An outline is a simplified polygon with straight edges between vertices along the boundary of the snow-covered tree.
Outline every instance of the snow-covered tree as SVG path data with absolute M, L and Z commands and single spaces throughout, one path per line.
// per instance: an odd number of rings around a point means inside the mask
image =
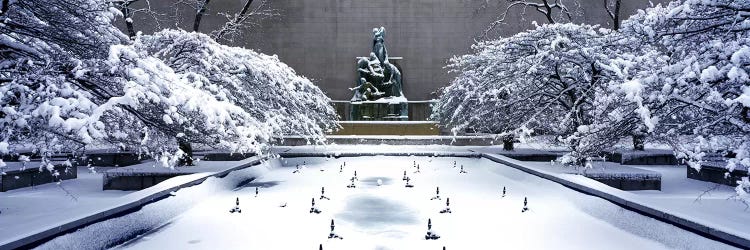
M 606 149 L 611 142 L 608 138 L 621 138 L 629 131 L 645 133 L 652 139 L 672 145 L 678 156 L 686 160 L 690 166 L 700 170 L 702 161 L 726 158 L 728 174 L 739 166 L 750 166 L 750 81 L 747 73 L 750 68 L 750 19 L 750 3 L 743 1 L 718 0 L 714 1 L 687 0 L 673 2 L 665 6 L 658 6 L 639 12 L 623 23 L 621 36 L 633 39 L 640 49 L 631 53 L 621 52 L 606 68 L 622 77 L 614 78 L 595 100 L 594 121 L 584 133 L 578 133 L 579 147 L 571 155 L 579 157 Z M 750 205 L 750 187 L 744 179 L 737 188 L 739 199 Z
M 143 36 L 134 42 L 134 48 L 161 59 L 178 73 L 190 76 L 201 82 L 199 88 L 241 107 L 255 119 L 269 125 L 270 133 L 278 136 L 291 134 L 305 136 L 314 140 L 321 139 L 327 130 L 336 129 L 336 114 L 329 102 L 330 100 L 322 91 L 306 78 L 296 74 L 294 70 L 282 62 L 275 56 L 269 56 L 246 49 L 221 45 L 206 35 L 173 30 L 166 30 L 153 35 Z
M 663 53 L 669 56 L 668 64 L 660 68 L 658 74 L 660 80 L 651 87 L 652 91 L 643 92 L 642 96 L 659 101 L 660 105 L 657 110 L 652 111 L 654 119 L 658 121 L 656 134 L 672 143 L 681 157 L 688 159 L 691 166 L 700 169 L 700 163 L 707 154 L 716 153 L 729 156 L 727 167 L 730 171 L 739 165 L 750 166 L 750 76 L 750 2 L 730 0 L 686 0 L 673 2 L 665 6 L 659 6 L 642 11 L 623 24 L 623 28 L 646 39 L 650 39 L 663 48 Z M 688 141 L 678 139 L 688 137 Z
M 84 0 L 73 0 L 69 1 L 13 1 L 5 2 L 3 8 L 8 10 L 0 14 L 0 77 L 0 128 L 0 154 L 14 149 L 9 144 L 29 143 L 30 147 L 48 145 L 51 150 L 54 146 L 71 145 L 67 141 L 82 142 L 91 142 L 89 138 L 97 136 L 102 124 L 86 121 L 96 107 L 93 95 L 78 85 L 83 83 L 74 80 L 76 68 L 87 60 L 100 60 L 107 57 L 111 45 L 120 43 L 128 39 L 109 22 L 119 13 L 103 2 Z
M 621 45 L 616 43 L 616 37 L 609 36 L 610 31 L 593 26 L 569 24 L 547 24 L 513 36 L 479 43 L 473 46 L 475 53 L 452 58 L 449 68 L 459 74 L 449 86 L 445 88 L 442 97 L 435 107 L 433 117 L 456 132 L 465 130 L 503 135 L 505 143 L 511 140 L 513 135 L 528 134 L 533 131 L 563 135 L 571 135 L 582 125 L 590 124 L 593 98 L 598 88 L 608 82 L 611 74 L 603 70 L 602 64 L 608 64 L 613 50 Z
M 189 142 L 222 147 L 242 151 L 260 151 L 283 133 L 298 133 L 318 139 L 326 129 L 332 128 L 333 111 L 321 91 L 276 58 L 239 48 L 220 46 L 205 36 L 169 31 L 131 43 L 126 36 L 111 24 L 114 17 L 123 15 L 115 6 L 105 1 L 85 0 L 55 1 L 11 1 L 7 12 L 0 14 L 0 80 L 0 153 L 29 148 L 39 149 L 43 152 L 73 150 L 89 145 L 110 144 L 166 156 L 175 152 L 175 137 L 184 135 Z M 176 162 L 176 157 L 161 157 L 161 161 L 169 166 Z M 178 41 L 159 39 L 170 35 Z M 206 46 L 197 46 L 196 42 L 206 42 Z M 174 45 L 169 48 L 156 48 L 163 45 Z
M 630 43 L 630 46 L 619 46 L 616 52 L 617 57 L 609 60 L 607 64 L 600 64 L 604 72 L 609 75 L 607 82 L 597 87 L 592 99 L 592 109 L 588 111 L 592 119 L 590 124 L 579 126 L 575 132 L 562 139 L 571 145 L 572 151 L 564 157 L 564 161 L 574 161 L 581 162 L 592 157 L 601 156 L 605 152 L 610 151 L 624 138 L 632 138 L 634 149 L 643 151 L 646 137 L 652 138 L 658 121 L 651 113 L 663 106 L 661 102 L 645 94 L 654 91 L 660 80 L 658 76 L 658 69 L 666 64 L 667 58 L 660 52 L 647 44 L 642 43 L 639 38 L 629 37 L 616 33 L 612 36 L 620 37 L 619 44 Z

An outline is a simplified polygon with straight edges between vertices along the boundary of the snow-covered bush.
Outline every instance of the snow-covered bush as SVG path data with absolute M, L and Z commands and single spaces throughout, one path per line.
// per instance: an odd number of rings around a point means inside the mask
M 184 134 L 189 142 L 243 151 L 260 151 L 282 134 L 300 134 L 312 139 L 321 138 L 325 130 L 334 128 L 335 115 L 325 96 L 319 89 L 274 57 L 259 54 L 249 50 L 218 45 L 204 35 L 173 31 L 166 31 L 143 37 L 132 43 L 110 22 L 121 13 L 105 1 L 85 0 L 56 1 L 42 0 L 38 1 L 11 1 L 8 11 L 0 14 L 0 83 L 0 154 L 21 149 L 38 149 L 44 152 L 76 150 L 89 145 L 121 146 L 147 153 L 180 157 L 174 137 Z
M 590 112 L 596 90 L 609 81 L 611 74 L 603 69 L 614 55 L 613 50 L 618 47 L 617 38 L 610 35 L 611 31 L 594 26 L 570 24 L 546 24 L 510 37 L 481 42 L 473 46 L 474 53 L 453 58 L 448 68 L 459 74 L 445 90 L 435 108 L 433 118 L 450 127 L 454 133 L 464 130 L 504 135 L 525 135 L 533 131 L 560 135 L 567 137 L 592 121 Z
M 586 133 L 579 134 L 580 142 L 587 142 L 591 149 L 604 148 L 596 145 L 613 136 L 620 137 L 624 131 L 643 131 L 651 138 L 671 145 L 679 157 L 685 159 L 690 166 L 700 170 L 702 161 L 726 158 L 728 174 L 739 166 L 750 166 L 750 77 L 750 16 L 747 11 L 750 7 L 750 2 L 725 0 L 684 0 L 658 6 L 641 11 L 624 22 L 620 35 L 640 45 L 638 50 L 631 53 L 621 53 L 607 66 L 608 70 L 620 74 L 595 100 L 594 121 Z M 746 178 L 737 188 L 738 198 L 749 205 Z M 571 154 L 585 155 L 583 145 Z
M 6 11 L 0 14 L 0 79 L 0 154 L 5 154 L 19 146 L 44 149 L 42 154 L 68 146 L 74 147 L 93 142 L 92 138 L 100 137 L 103 124 L 89 118 L 97 107 L 97 103 L 105 93 L 95 91 L 98 84 L 75 80 L 75 69 L 89 60 L 100 60 L 107 57 L 111 45 L 124 42 L 127 38 L 116 28 L 109 23 L 119 13 L 102 1 L 84 0 L 71 0 L 69 1 L 10 1 Z
M 612 33 L 611 37 L 617 37 L 617 50 L 612 51 L 617 56 L 599 65 L 608 77 L 608 81 L 595 89 L 592 101 L 592 109 L 588 111 L 592 119 L 590 124 L 579 126 L 575 132 L 567 137 L 563 138 L 571 147 L 572 151 L 566 155 L 566 159 L 580 162 L 591 157 L 600 156 L 604 152 L 610 151 L 624 138 L 632 138 L 634 149 L 643 149 L 646 137 L 654 141 L 653 134 L 659 119 L 651 114 L 661 108 L 663 103 L 648 94 L 654 91 L 658 91 L 658 69 L 666 64 L 667 57 L 652 46 L 637 37 L 633 37 L 618 33 Z
M 736 155 L 729 158 L 727 167 L 731 170 L 739 165 L 750 166 L 750 76 L 750 13 L 750 2 L 727 0 L 687 0 L 673 2 L 665 6 L 659 6 L 641 11 L 623 24 L 624 31 L 654 42 L 670 58 L 665 66 L 656 65 L 658 81 L 644 81 L 648 84 L 642 95 L 658 103 L 652 111 L 652 120 L 657 121 L 655 134 L 674 145 L 680 156 L 688 159 L 693 167 L 699 168 L 704 156 L 713 153 Z M 676 140 L 688 137 L 688 141 Z
M 326 130 L 336 129 L 336 114 L 329 102 L 329 98 L 307 78 L 297 75 L 294 70 L 282 62 L 275 56 L 264 55 L 247 49 L 220 45 L 204 34 L 172 30 L 166 30 L 152 35 L 139 37 L 134 45 L 137 49 L 161 59 L 176 71 L 201 81 L 199 88 L 241 107 L 256 119 L 268 125 L 269 132 L 275 135 L 300 135 L 316 140 L 322 138 Z

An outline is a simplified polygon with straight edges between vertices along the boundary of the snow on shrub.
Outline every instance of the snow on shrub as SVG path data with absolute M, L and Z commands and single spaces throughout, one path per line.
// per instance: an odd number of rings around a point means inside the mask
M 477 43 L 472 46 L 474 53 L 452 58 L 449 69 L 459 74 L 443 92 L 440 101 L 435 108 L 435 118 L 457 131 L 469 128 L 478 132 L 499 133 L 512 133 L 520 127 L 527 127 L 562 134 L 567 134 L 575 131 L 578 125 L 586 124 L 590 118 L 584 112 L 591 108 L 592 88 L 602 83 L 599 64 L 608 60 L 603 41 L 608 30 L 597 30 L 596 26 L 568 24 L 547 24 L 511 37 Z
M 120 13 L 105 2 L 89 0 L 54 1 L 15 1 L 6 13 L 0 14 L 0 44 L 5 50 L 0 56 L 0 141 L 8 144 L 2 153 L 31 148 L 40 150 L 44 155 L 54 151 L 77 150 L 89 145 L 120 146 L 144 153 L 171 155 L 176 152 L 175 135 L 184 134 L 190 142 L 241 151 L 261 151 L 280 136 L 286 134 L 299 134 L 320 142 L 326 130 L 335 129 L 335 114 L 325 95 L 307 79 L 298 75 L 274 56 L 263 55 L 250 50 L 219 45 L 205 35 L 175 31 L 164 31 L 151 36 L 144 36 L 132 43 L 110 21 Z
M 322 139 L 326 130 L 335 129 L 336 114 L 330 104 L 330 100 L 322 91 L 306 78 L 296 74 L 292 68 L 283 63 L 275 56 L 264 55 L 247 49 L 220 45 L 204 34 L 172 30 L 164 30 L 153 35 L 139 37 L 133 45 L 138 49 L 161 59 L 178 72 L 200 80 L 198 87 L 238 106 L 250 113 L 254 118 L 269 125 L 270 133 L 277 135 L 300 135 L 316 140 Z
M 481 42 L 472 46 L 474 53 L 453 58 L 448 68 L 459 75 L 445 88 L 439 101 L 435 107 L 433 117 L 457 133 L 464 130 L 505 135 L 512 134 L 524 136 L 534 132 L 560 135 L 561 139 L 573 148 L 579 147 L 578 133 L 587 133 L 593 129 L 587 126 L 593 122 L 594 100 L 610 82 L 623 76 L 612 71 L 609 66 L 617 51 L 631 44 L 609 30 L 587 25 L 565 24 L 547 24 L 511 37 Z M 570 159 L 586 158 L 582 156 Z
M 665 65 L 653 65 L 657 70 L 650 77 L 657 76 L 657 81 L 649 81 L 643 96 L 652 103 L 650 112 L 658 122 L 654 130 L 654 136 L 670 143 L 677 150 L 677 155 L 687 160 L 691 166 L 699 169 L 706 156 L 726 156 L 728 170 L 740 165 L 750 166 L 750 98 L 748 73 L 750 69 L 750 18 L 746 11 L 750 8 L 750 2 L 727 0 L 685 0 L 672 2 L 665 6 L 658 6 L 641 11 L 623 23 L 623 31 L 651 42 L 662 48 L 660 52 L 669 57 Z

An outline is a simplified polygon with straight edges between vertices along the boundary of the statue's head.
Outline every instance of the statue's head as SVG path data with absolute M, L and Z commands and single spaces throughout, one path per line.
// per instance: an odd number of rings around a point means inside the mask
M 383 42 L 384 41 L 385 33 L 385 28 L 383 27 L 379 27 L 381 28 L 373 28 L 373 38 L 374 40 Z
M 374 52 L 370 52 L 369 59 L 370 61 L 374 60 L 378 60 L 377 56 Z

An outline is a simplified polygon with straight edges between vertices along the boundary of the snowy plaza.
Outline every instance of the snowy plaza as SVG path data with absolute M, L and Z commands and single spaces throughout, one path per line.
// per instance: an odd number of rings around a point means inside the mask
M 750 249 L 750 0 L 159 0 L 0 0 L 0 249 L 109 249 L 337 249 L 341 250 L 456 249 Z

